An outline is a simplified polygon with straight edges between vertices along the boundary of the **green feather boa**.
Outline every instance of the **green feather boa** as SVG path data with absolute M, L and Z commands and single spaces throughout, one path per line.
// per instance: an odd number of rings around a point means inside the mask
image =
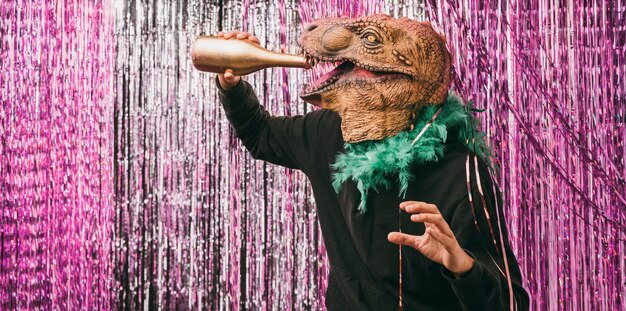
M 458 129 L 458 135 L 457 139 L 473 151 L 490 166 L 491 152 L 485 141 L 485 134 L 478 130 L 479 122 L 471 113 L 471 105 L 466 106 L 459 97 L 451 93 L 442 105 L 434 105 L 425 106 L 417 113 L 418 117 L 413 130 L 401 132 L 394 136 L 381 140 L 345 144 L 345 152 L 339 154 L 336 158 L 336 162 L 330 166 L 334 169 L 333 178 L 333 189 L 338 193 L 343 183 L 348 180 L 352 180 L 361 194 L 361 201 L 359 207 L 361 213 L 366 212 L 367 194 L 370 189 L 377 191 L 381 186 L 389 190 L 396 179 L 400 186 L 400 196 L 404 198 L 409 184 L 413 177 L 410 171 L 411 165 L 432 161 L 436 162 L 444 156 L 446 140 L 450 129 Z M 417 142 L 411 146 L 413 140 L 441 106 L 444 107 L 436 119 Z

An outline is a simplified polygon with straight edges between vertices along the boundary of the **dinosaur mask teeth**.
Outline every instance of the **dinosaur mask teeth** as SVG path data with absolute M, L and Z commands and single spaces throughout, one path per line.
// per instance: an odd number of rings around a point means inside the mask
M 316 58 L 305 54 L 305 60 L 306 62 L 309 66 L 309 68 L 313 68 L 314 67 L 319 63 L 319 59 Z
M 308 69 L 310 69 L 316 66 L 321 60 L 318 58 L 306 52 L 307 51 L 303 48 L 301 48 L 300 55 L 301 55 L 305 58 L 305 62 L 309 65 Z
M 308 64 L 312 67 L 316 65 L 320 62 L 324 62 L 319 66 L 328 66 L 326 65 L 337 66 L 331 70 L 325 70 L 325 73 L 313 80 L 314 81 L 303 87 L 300 93 L 300 97 L 312 103 L 309 99 L 316 97 L 325 92 L 332 89 L 348 83 L 354 83 L 361 84 L 372 83 L 378 81 L 386 81 L 392 79 L 411 79 L 410 75 L 394 72 L 374 71 L 373 68 L 365 66 L 362 67 L 349 60 L 337 61 L 332 62 L 321 60 L 306 53 L 304 54 Z M 323 67 L 321 69 L 327 69 Z
M 351 71 L 355 67 L 353 63 L 348 61 L 342 62 L 335 62 L 335 68 L 326 72 L 307 85 L 306 84 L 300 93 L 305 96 L 314 93 L 318 93 L 322 91 L 327 87 L 338 81 L 342 75 L 346 74 Z M 313 58 L 313 63 L 317 64 L 320 60 Z M 333 65 L 333 63 L 326 63 L 322 66 Z

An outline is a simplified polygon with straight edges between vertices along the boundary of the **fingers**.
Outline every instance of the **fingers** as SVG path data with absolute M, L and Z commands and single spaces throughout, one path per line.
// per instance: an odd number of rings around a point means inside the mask
M 252 42 L 260 45 L 260 41 L 259 40 L 256 36 L 252 35 L 248 37 L 248 40 Z
M 409 246 L 415 248 L 419 247 L 418 246 L 419 241 L 419 237 L 398 232 L 392 232 L 388 234 L 388 241 L 395 244 Z
M 449 226 L 445 220 L 442 216 L 436 205 L 430 204 L 424 202 L 414 201 L 408 201 L 400 203 L 400 208 L 408 213 L 412 213 L 411 220 L 415 222 L 421 222 L 425 223 L 427 227 L 429 223 L 434 224 L 443 233 L 451 237 L 455 237 L 454 236 Z
M 455 243 L 454 239 L 444 234 L 436 227 L 427 227 L 425 233 L 429 236 L 430 236 L 437 241 L 443 245 L 446 249 L 450 250 L 454 249 L 455 245 Z
M 251 34 L 248 32 L 240 32 L 236 34 L 236 38 L 242 40 L 240 39 L 245 39 L 249 37 Z
M 260 44 L 260 40 L 249 32 L 229 31 L 230 32 L 220 31 L 217 35 L 218 37 L 222 37 L 226 39 L 235 38 L 241 40 L 247 39 L 253 43 L 261 45 Z
M 392 232 L 388 234 L 388 241 L 395 244 L 408 246 L 414 248 L 419 249 L 429 242 L 431 237 L 437 241 L 441 244 L 447 249 L 451 250 L 456 246 L 453 239 L 445 235 L 437 228 L 428 227 L 430 228 L 426 228 L 425 234 L 421 236 L 416 236 L 398 232 Z
M 221 31 L 219 32 L 218 33 L 218 37 L 223 37 L 226 39 L 234 38 L 241 39 L 245 39 L 250 35 L 248 32 L 230 31 L 227 32 Z
M 226 39 L 234 38 L 241 39 L 245 39 L 249 37 L 250 35 L 250 33 L 246 32 L 232 31 L 224 32 L 225 31 L 221 31 L 216 35 L 219 37 L 223 37 Z
M 225 89 L 228 89 L 233 87 L 237 85 L 241 77 L 234 75 L 232 71 L 229 69 L 222 74 L 218 74 L 218 78 L 221 86 Z
M 436 205 L 430 204 L 424 202 L 412 201 L 408 201 L 400 203 L 400 208 L 408 213 L 428 213 L 439 214 L 439 211 Z
M 227 69 L 224 74 L 224 79 L 229 83 L 233 85 L 237 83 L 240 77 L 235 75 L 230 69 Z
M 450 237 L 454 237 L 452 232 L 447 223 L 440 214 L 433 214 L 423 213 L 421 214 L 417 214 L 411 215 L 411 221 L 416 222 L 431 223 L 443 233 Z

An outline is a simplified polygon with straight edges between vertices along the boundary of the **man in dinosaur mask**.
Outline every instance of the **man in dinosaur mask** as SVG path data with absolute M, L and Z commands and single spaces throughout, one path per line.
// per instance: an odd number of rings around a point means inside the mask
M 303 171 L 310 179 L 317 205 L 320 224 L 330 263 L 326 301 L 328 310 L 397 310 L 399 303 L 405 310 L 524 310 L 528 308 L 528 296 L 521 284 L 520 270 L 509 245 L 501 209 L 501 199 L 489 176 L 489 150 L 477 128 L 478 124 L 458 98 L 449 92 L 451 77 L 450 57 L 443 37 L 435 32 L 429 23 L 381 15 L 376 15 L 355 19 L 345 17 L 320 20 L 307 26 L 298 42 L 311 65 L 321 61 L 341 62 L 339 66 L 303 88 L 300 95 L 303 100 L 322 108 L 302 116 L 273 117 L 261 106 L 250 84 L 229 72 L 217 76 L 219 95 L 227 117 L 245 146 L 254 158 Z M 257 38 L 245 32 L 219 33 L 223 37 L 259 42 Z

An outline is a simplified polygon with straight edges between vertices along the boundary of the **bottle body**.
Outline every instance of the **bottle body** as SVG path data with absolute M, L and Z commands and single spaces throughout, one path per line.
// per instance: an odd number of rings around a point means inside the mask
M 208 36 L 201 36 L 197 38 L 192 47 L 192 61 L 195 68 L 202 71 L 218 73 L 223 73 L 227 70 L 231 70 L 236 75 L 245 75 L 269 67 L 288 67 L 309 68 L 303 56 L 273 52 L 263 48 L 246 40 L 226 39 L 220 37 Z

